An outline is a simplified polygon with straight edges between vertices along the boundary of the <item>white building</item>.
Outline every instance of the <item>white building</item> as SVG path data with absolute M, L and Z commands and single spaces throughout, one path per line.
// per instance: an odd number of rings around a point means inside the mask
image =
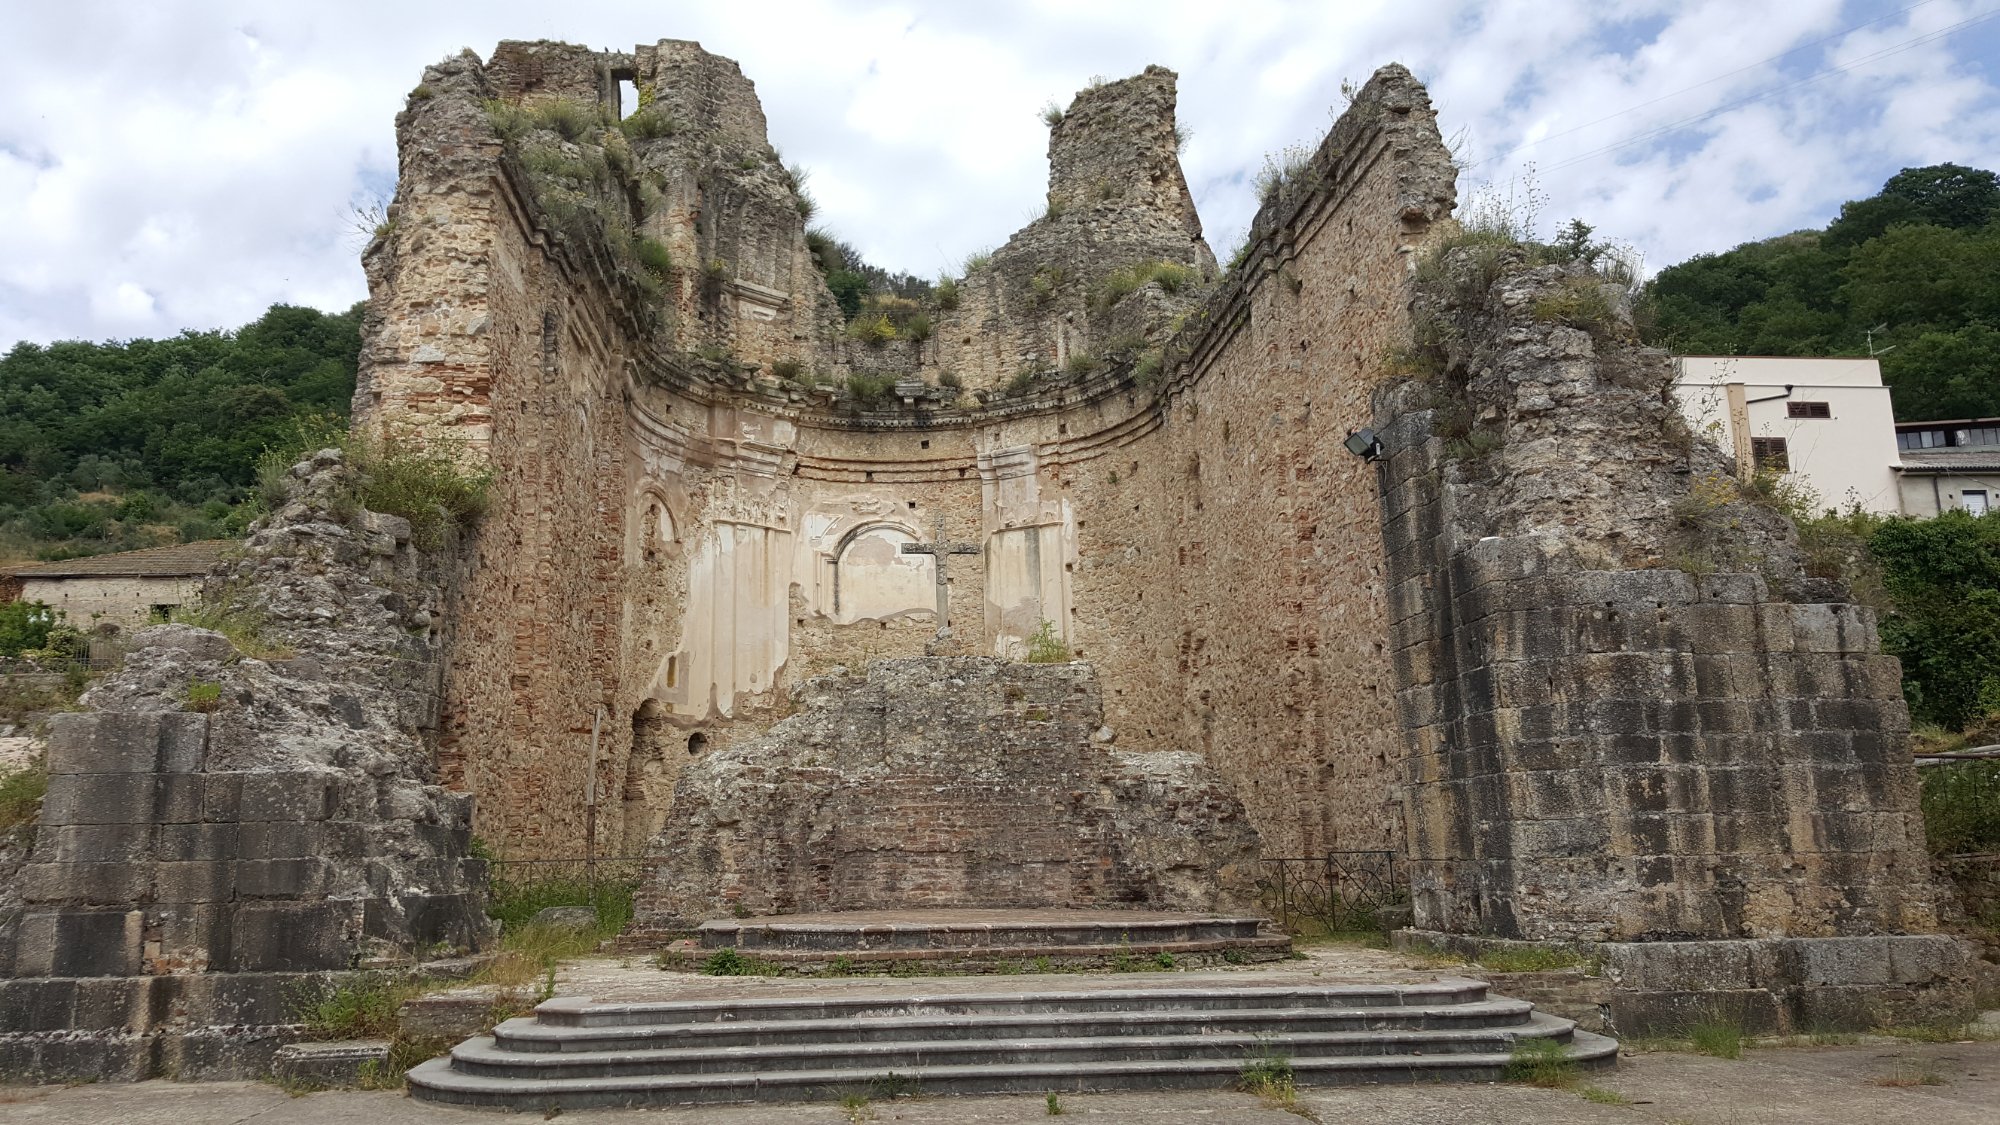
M 1816 494 L 1822 507 L 1844 509 L 1852 505 L 1879 514 L 1903 513 L 1897 432 L 1889 390 L 1883 385 L 1878 362 L 1871 358 L 1676 356 L 1674 393 L 1697 435 L 1710 437 L 1746 474 L 1754 468 L 1788 473 Z

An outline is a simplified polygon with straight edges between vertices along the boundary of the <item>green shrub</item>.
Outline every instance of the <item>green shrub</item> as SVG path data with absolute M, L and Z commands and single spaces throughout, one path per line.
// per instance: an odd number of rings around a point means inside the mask
M 0 772 L 0 834 L 9 835 L 24 840 L 36 824 L 42 800 L 46 792 L 48 777 L 45 763 L 38 761 L 24 767 Z
M 644 141 L 673 136 L 680 131 L 680 124 L 664 109 L 657 105 L 648 105 L 637 110 L 620 122 L 620 129 L 629 140 Z
M 670 252 L 664 244 L 651 237 L 642 237 L 635 240 L 633 244 L 634 253 L 640 265 L 652 275 L 662 280 L 667 279 L 672 269 L 672 260 Z
M 0 656 L 15 657 L 25 652 L 45 648 L 52 629 L 58 626 L 64 616 L 63 612 L 38 601 L 14 601 L 0 604 Z
M 1869 552 L 1877 564 L 1893 610 L 1880 623 L 1884 650 L 1902 660 L 1904 691 L 1913 719 L 1957 730 L 1986 714 L 2000 710 L 2000 513 L 1977 516 L 1953 510 L 1928 520 L 1885 519 L 1868 539 Z
M 222 634 L 240 654 L 256 659 L 289 658 L 292 654 L 289 648 L 273 641 L 266 634 L 267 618 L 260 608 L 226 596 L 217 600 L 205 600 L 177 607 L 169 613 L 171 623 L 206 629 Z
M 1530 307 L 1531 315 L 1538 321 L 1558 323 L 1598 335 L 1608 333 L 1618 324 L 1617 307 L 1602 281 L 1594 275 L 1566 278 L 1552 290 L 1537 297 Z
M 308 991 L 295 1004 L 295 1019 L 305 1025 L 310 1038 L 321 1040 L 346 1040 L 394 1037 L 398 1030 L 397 1012 L 403 1003 L 425 991 L 421 983 L 384 977 L 361 979 Z
M 1537 1038 L 1518 1040 L 1503 1071 L 1503 1080 L 1547 1088 L 1568 1088 L 1577 1082 L 1577 1066 L 1564 1045 L 1553 1040 Z
M 778 359 L 771 363 L 769 367 L 770 374 L 775 378 L 785 381 L 802 381 L 802 377 L 805 373 L 805 364 L 800 359 Z
M 1039 623 L 1036 632 L 1028 639 L 1026 662 L 1031 663 L 1064 663 L 1073 659 L 1069 645 L 1058 634 L 1053 622 L 1044 618 Z
M 990 250 L 974 252 L 968 255 L 964 262 L 964 272 L 969 275 L 975 271 L 983 269 L 991 264 L 992 254 Z
M 528 114 L 518 105 L 498 99 L 490 99 L 482 103 L 486 118 L 497 134 L 505 141 L 515 141 L 530 128 L 532 123 Z
M 569 186 L 581 188 L 596 181 L 596 166 L 583 156 L 572 154 L 551 144 L 531 144 L 524 147 L 520 154 L 521 165 L 533 175 L 544 179 L 565 181 Z
M 929 339 L 933 334 L 934 329 L 930 317 L 920 313 L 907 318 L 899 332 L 901 337 L 915 343 L 921 343 Z
M 1294 1111 L 1297 1106 L 1297 1093 L 1295 1073 L 1288 1056 L 1270 1052 L 1246 1060 L 1240 1070 L 1237 1084 L 1239 1089 L 1257 1097 L 1269 1107 Z
M 960 300 L 959 284 L 957 280 L 949 277 L 941 277 L 935 286 L 933 292 L 939 308 L 945 311 L 952 311 L 958 307 Z
M 1921 789 L 1920 799 L 1929 850 L 1934 854 L 1943 855 L 2000 851 L 2000 761 L 1984 760 L 1940 765 L 1926 765 L 1919 770 Z
M 514 880 L 498 878 L 493 879 L 486 914 L 502 923 L 504 933 L 512 933 L 536 928 L 528 925 L 542 909 L 564 906 L 591 906 L 597 911 L 598 925 L 593 941 L 620 933 L 632 918 L 636 880 L 599 879 L 594 882 L 570 876 L 553 876 Z
M 532 126 L 552 131 L 566 140 L 576 142 L 593 135 L 607 124 L 602 108 L 596 104 L 568 98 L 552 98 L 536 102 L 527 112 Z
M 1738 1024 L 1727 1019 L 1715 1018 L 1695 1024 L 1689 1029 L 1688 1036 L 1696 1053 L 1724 1059 L 1741 1060 L 1744 1043 L 1743 1028 Z
M 857 402 L 863 404 L 873 404 L 889 396 L 894 391 L 895 377 L 884 374 L 879 375 L 873 374 L 857 373 L 849 376 L 846 383 L 847 392 Z
M 704 961 L 701 971 L 706 975 L 717 976 L 771 976 L 780 974 L 778 966 L 764 960 L 744 955 L 732 947 L 725 947 L 717 950 Z
M 1254 182 L 1258 200 L 1266 205 L 1305 181 L 1311 163 L 1312 151 L 1301 146 L 1288 146 L 1279 152 L 1266 155 L 1264 163 Z
M 470 528 L 487 510 L 491 471 L 466 469 L 457 456 L 462 446 L 447 440 L 435 440 L 430 447 L 420 447 L 391 439 L 382 443 L 352 442 L 349 450 L 360 470 L 359 501 L 372 511 L 404 517 L 411 525 L 413 543 L 421 549 L 435 550 L 444 546 L 454 535 Z
M 955 390 L 963 389 L 963 380 L 955 370 L 944 370 L 938 377 L 938 383 L 940 387 Z
M 849 323 L 845 332 L 849 338 L 872 347 L 880 347 L 898 338 L 898 329 L 887 314 L 876 314 L 860 317 Z
M 1098 370 L 1101 366 L 1101 361 L 1094 355 L 1079 352 L 1071 356 L 1065 366 L 1066 373 L 1073 378 L 1084 378 Z
M 1018 370 L 1008 383 L 1006 387 L 1007 393 L 1012 396 L 1024 395 L 1032 391 L 1039 379 L 1039 372 L 1032 366 L 1024 366 Z
M 1065 117 L 1065 112 L 1064 108 L 1052 100 L 1044 105 L 1039 112 L 1040 117 L 1046 125 L 1052 128 L 1061 124 Z
M 1050 299 L 1066 279 L 1066 271 L 1060 267 L 1045 266 L 1037 269 L 1030 278 L 1030 295 L 1037 302 L 1044 302 Z
M 217 682 L 191 679 L 186 688 L 183 705 L 188 712 L 212 713 L 221 707 L 221 685 Z
M 1133 364 L 1132 373 L 1135 381 L 1141 386 L 1150 386 L 1156 382 L 1163 368 L 1164 360 L 1163 350 L 1159 348 L 1150 348 L 1140 354 Z

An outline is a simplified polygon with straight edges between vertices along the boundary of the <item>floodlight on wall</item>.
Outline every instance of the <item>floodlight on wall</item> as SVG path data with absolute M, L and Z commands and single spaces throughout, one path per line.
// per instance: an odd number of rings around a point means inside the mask
M 1344 443 L 1349 452 L 1368 461 L 1378 460 L 1383 456 L 1384 450 L 1379 438 L 1371 427 L 1349 432 Z

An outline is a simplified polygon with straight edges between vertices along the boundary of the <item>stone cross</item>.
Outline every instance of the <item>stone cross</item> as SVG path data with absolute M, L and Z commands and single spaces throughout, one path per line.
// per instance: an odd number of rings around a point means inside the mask
M 952 544 L 946 538 L 943 513 L 938 513 L 934 540 L 930 543 L 904 543 L 900 549 L 903 554 L 926 554 L 934 556 L 937 597 L 937 636 L 941 638 L 949 636 L 947 573 L 947 556 L 952 555 L 976 555 L 982 553 L 979 545 L 966 543 Z

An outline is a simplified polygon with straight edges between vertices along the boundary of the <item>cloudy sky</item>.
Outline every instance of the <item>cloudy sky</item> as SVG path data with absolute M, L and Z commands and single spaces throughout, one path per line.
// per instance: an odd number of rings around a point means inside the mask
M 1215 251 L 1227 255 L 1253 212 L 1251 181 L 1267 153 L 1320 138 L 1345 78 L 1360 82 L 1380 63 L 1400 60 L 1425 81 L 1468 166 L 1460 188 L 1537 201 L 1544 233 L 1574 214 L 1640 249 L 1649 267 L 1829 220 L 1842 200 L 1868 195 L 1901 166 L 1949 161 L 2000 169 L 2000 0 L 1035 0 L 944 3 L 798 0 L 429 3 L 425 0 L 0 0 L 0 349 L 22 340 L 123 338 L 241 324 L 277 300 L 337 310 L 364 296 L 352 211 L 394 189 L 393 115 L 427 63 L 468 46 L 486 56 L 499 38 L 554 38 L 606 47 L 685 37 L 740 61 L 762 96 L 775 145 L 810 169 L 823 223 L 881 265 L 932 275 L 1001 240 L 1041 208 L 1047 139 L 1036 110 L 1099 75 L 1117 78 L 1156 61 L 1180 71 L 1180 119 L 1194 130 L 1184 161 Z

